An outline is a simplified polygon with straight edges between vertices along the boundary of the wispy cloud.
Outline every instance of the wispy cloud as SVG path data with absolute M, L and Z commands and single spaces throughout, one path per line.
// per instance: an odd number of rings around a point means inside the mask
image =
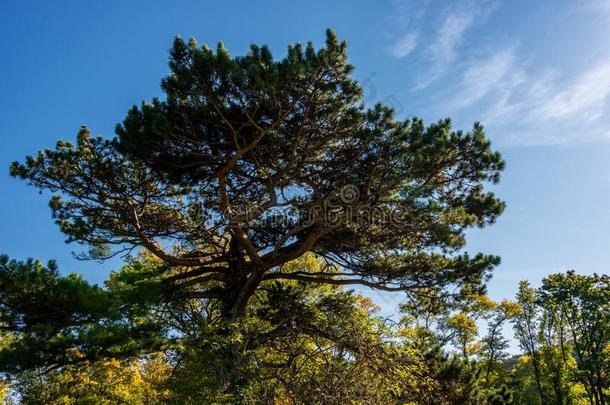
M 477 60 L 473 63 L 464 71 L 461 83 L 460 89 L 454 98 L 456 107 L 467 107 L 479 101 L 492 92 L 503 92 L 507 89 L 511 89 L 525 81 L 525 74 L 521 69 L 517 69 L 515 65 L 515 48 L 506 48 L 495 53 L 486 59 Z
M 427 10 L 430 1 L 395 0 L 392 12 L 388 17 L 388 32 L 385 33 L 389 39 L 387 47 L 388 52 L 393 56 L 397 58 L 402 58 L 410 54 L 416 49 L 421 27 L 421 21 Z
M 468 108 L 477 110 L 492 132 L 500 133 L 505 142 L 513 144 L 562 144 L 583 142 L 601 138 L 610 138 L 610 60 L 601 60 L 582 70 L 564 78 L 558 71 L 550 69 L 537 73 L 529 72 L 526 66 L 517 59 L 515 48 L 506 48 L 498 51 L 484 58 L 472 61 L 470 67 L 464 70 L 459 89 L 454 93 L 452 109 L 457 111 Z
M 455 11 L 452 10 L 441 23 L 434 39 L 428 48 L 428 52 L 437 62 L 446 63 L 453 61 L 457 56 L 456 48 L 462 41 L 464 34 L 473 24 L 478 13 L 475 9 L 468 8 Z
M 464 123 L 474 119 L 480 120 L 488 127 L 490 135 L 504 143 L 521 145 L 566 144 L 610 139 L 610 46 L 606 40 L 610 21 L 610 0 L 588 0 L 568 5 L 555 11 L 550 0 L 538 8 L 554 11 L 529 32 L 514 28 L 499 14 L 494 20 L 497 24 L 484 26 L 500 6 L 513 13 L 517 6 L 501 0 L 468 0 L 452 3 L 429 0 L 421 3 L 410 0 L 397 0 L 390 22 L 388 50 L 393 57 L 402 58 L 409 56 L 412 63 L 406 64 L 405 71 L 413 81 L 408 86 L 416 113 L 436 117 L 441 111 Z M 525 34 L 534 36 L 535 40 L 529 41 Z M 534 14 L 529 23 L 537 24 Z
M 610 94 L 610 61 L 597 64 L 577 78 L 565 88 L 558 89 L 549 101 L 536 110 L 537 116 L 541 119 L 549 120 L 554 119 L 562 119 L 567 117 L 578 116 L 581 120 L 588 121 L 595 121 L 601 117 L 608 103 Z
M 390 48 L 390 51 L 395 57 L 400 58 L 404 57 L 411 53 L 416 47 L 417 43 L 417 33 L 413 32 L 410 32 L 398 39 L 396 41 Z
M 418 39 L 424 31 L 430 31 L 429 27 L 434 27 L 431 33 L 431 39 L 422 47 L 422 51 L 429 64 L 433 65 L 433 70 L 439 75 L 447 65 L 453 62 L 458 56 L 458 50 L 467 31 L 478 23 L 482 23 L 496 7 L 498 3 L 491 0 L 470 0 L 447 5 L 439 4 L 434 7 L 430 7 L 434 0 L 420 1 L 403 0 L 395 3 L 394 9 L 390 17 L 392 28 L 389 34 L 390 41 L 388 47 L 389 52 L 395 57 L 402 58 L 413 52 L 418 45 Z
M 421 89 L 427 87 L 440 78 L 460 57 L 459 52 L 460 48 L 468 31 L 477 25 L 485 22 L 494 10 L 498 7 L 499 3 L 497 2 L 485 0 L 474 0 L 465 2 L 456 3 L 448 7 L 440 14 L 436 29 L 424 52 L 428 60 L 429 68 L 426 74 L 421 77 L 415 89 Z

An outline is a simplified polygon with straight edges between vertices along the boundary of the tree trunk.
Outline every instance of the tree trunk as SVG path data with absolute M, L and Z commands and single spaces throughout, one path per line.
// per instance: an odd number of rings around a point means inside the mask
M 227 279 L 222 293 L 221 306 L 222 321 L 225 325 L 224 330 L 227 336 L 235 332 L 235 326 L 243 323 L 247 315 L 248 304 L 250 299 L 255 292 L 262 279 L 262 273 L 249 262 L 244 259 L 243 253 L 239 247 L 235 237 L 231 243 L 230 251 L 231 257 L 228 270 Z M 230 343 L 222 352 L 220 378 L 220 386 L 225 393 L 238 388 L 239 382 L 235 379 L 239 376 L 237 372 L 243 359 L 244 347 L 243 343 Z

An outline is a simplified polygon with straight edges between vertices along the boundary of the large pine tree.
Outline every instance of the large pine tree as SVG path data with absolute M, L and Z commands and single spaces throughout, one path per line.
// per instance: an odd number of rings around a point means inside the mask
M 396 120 L 391 107 L 383 105 L 366 108 L 361 101 L 362 89 L 351 76 L 353 68 L 346 60 L 346 45 L 328 30 L 325 47 L 315 51 L 313 44 L 289 46 L 286 58 L 274 60 L 268 47 L 252 45 L 248 55 L 232 58 L 221 43 L 215 50 L 176 38 L 170 53 L 170 74 L 161 82 L 167 98 L 131 108 L 113 140 L 91 137 L 86 128 L 81 129 L 75 145 L 60 140 L 55 147 L 12 166 L 11 173 L 37 187 L 55 192 L 50 204 L 61 230 L 73 241 L 91 246 L 90 253 L 98 258 L 141 247 L 155 254 L 166 266 L 166 300 L 202 297 L 220 301 L 225 319 L 246 317 L 248 301 L 264 283 L 274 280 L 300 280 L 304 282 L 367 286 L 392 292 L 467 283 L 479 285 L 498 260 L 495 256 L 457 254 L 465 243 L 464 230 L 492 223 L 502 211 L 505 204 L 483 189 L 486 183 L 498 181 L 504 162 L 486 138 L 478 122 L 470 132 L 452 131 L 449 119 L 427 126 L 417 119 Z M 282 266 L 310 251 L 329 264 L 321 271 L 314 273 L 285 272 Z M 177 267 L 189 269 L 176 275 L 169 270 Z

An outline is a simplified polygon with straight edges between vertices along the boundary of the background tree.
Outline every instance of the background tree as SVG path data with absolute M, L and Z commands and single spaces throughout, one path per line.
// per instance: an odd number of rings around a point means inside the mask
M 547 403 L 547 392 L 543 387 L 540 355 L 539 328 L 539 320 L 538 316 L 540 309 L 537 304 L 536 290 L 532 288 L 528 282 L 522 281 L 519 285 L 519 290 L 517 294 L 517 301 L 521 307 L 521 311 L 520 316 L 515 319 L 515 335 L 519 342 L 521 349 L 529 356 L 539 397 L 541 403 Z
M 481 343 L 481 352 L 480 357 L 484 373 L 483 377 L 488 388 L 509 382 L 506 368 L 506 361 L 509 357 L 507 351 L 509 347 L 509 341 L 503 334 L 505 325 L 510 321 L 521 315 L 521 307 L 517 303 L 506 300 L 504 300 L 497 304 L 494 308 L 487 326 L 487 332 Z
M 441 338 L 441 344 L 452 343 L 457 348 L 464 360 L 468 360 L 479 352 L 481 348 L 481 342 L 477 340 L 479 332 L 477 321 L 486 319 L 491 316 L 497 304 L 487 296 L 479 293 L 473 293 L 467 290 L 463 296 L 457 303 L 456 312 L 450 313 L 439 319 L 439 329 L 443 335 Z
M 568 404 L 572 403 L 574 399 L 571 391 L 571 387 L 577 374 L 573 357 L 572 352 L 573 347 L 566 338 L 567 332 L 565 324 L 565 319 L 561 313 L 551 301 L 540 296 L 539 291 L 539 305 L 541 306 L 539 340 L 541 344 L 540 349 L 540 357 L 544 371 L 542 376 L 543 383 L 551 387 L 548 391 L 552 393 L 550 397 L 553 403 L 562 404 Z
M 608 404 L 608 373 L 610 336 L 608 326 L 609 278 L 605 275 L 580 275 L 570 271 L 566 273 L 553 274 L 543 279 L 542 286 L 537 289 L 531 288 L 527 282 L 521 282 L 518 300 L 522 308 L 521 314 L 516 320 L 515 331 L 527 356 L 523 357 L 514 373 L 513 379 L 515 384 L 530 385 L 534 382 L 539 396 L 537 403 L 568 404 Z M 529 397 L 531 403 L 531 393 L 516 388 L 516 399 Z
M 561 319 L 561 337 L 565 338 L 563 333 L 567 332 L 575 356 L 578 369 L 578 376 L 586 388 L 589 395 L 590 402 L 596 404 L 607 404 L 609 400 L 607 392 L 610 384 L 610 352 L 608 348 L 610 344 L 610 317 L 608 313 L 610 302 L 610 276 L 596 274 L 589 276 L 576 274 L 573 270 L 563 274 L 554 274 L 544 278 L 540 293 L 542 303 L 548 308 L 555 309 L 554 316 Z
M 502 326 L 520 312 L 520 305 L 506 300 L 498 304 L 477 290 L 465 286 L 459 292 L 450 296 L 432 294 L 428 291 L 420 291 L 416 294 L 410 294 L 411 301 L 401 305 L 403 316 L 398 334 L 407 345 L 424 354 L 423 366 L 427 377 L 432 383 L 421 389 L 415 399 L 414 403 L 447 404 L 461 403 L 476 404 L 512 404 L 512 393 L 507 384 L 511 382 L 505 364 L 507 344 L 506 340 L 502 335 Z M 489 320 L 487 333 L 483 338 L 479 338 L 479 324 L 482 320 Z M 425 390 L 431 388 L 430 392 Z
M 493 387 L 486 387 L 485 381 L 482 376 L 483 370 L 476 362 L 464 359 L 460 356 L 451 355 L 443 351 L 437 346 L 426 352 L 424 363 L 426 375 L 430 382 L 413 391 L 412 396 L 407 398 L 417 404 L 442 405 L 462 404 L 481 405 L 498 405 L 511 404 L 513 399 L 511 390 L 505 385 L 499 384 Z
M 59 405 L 76 404 L 126 404 L 135 405 L 168 403 L 171 398 L 171 392 L 165 384 L 167 379 L 170 375 L 171 368 L 161 356 L 144 360 L 122 361 L 114 360 L 102 360 L 92 363 L 87 361 L 58 370 L 54 370 L 46 373 L 29 372 L 21 373 L 13 383 L 13 390 L 21 404 Z
M 142 348 L 154 348 L 161 343 L 156 339 L 160 332 L 157 325 L 138 318 L 138 314 L 100 287 L 90 285 L 82 277 L 72 274 L 61 278 L 53 261 L 44 267 L 41 262 L 30 260 L 23 262 L 10 260 L 5 256 L 0 256 L 0 325 L 4 332 L 3 337 L 4 343 L 0 352 L 0 362 L 3 371 L 16 372 L 32 369 L 51 369 L 105 356 L 137 354 Z

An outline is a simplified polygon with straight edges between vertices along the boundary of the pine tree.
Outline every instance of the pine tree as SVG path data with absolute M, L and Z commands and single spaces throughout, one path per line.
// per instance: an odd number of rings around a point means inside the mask
M 69 241 L 89 246 L 88 256 L 100 259 L 143 248 L 160 260 L 154 276 L 158 300 L 178 304 L 192 298 L 217 303 L 224 323 L 241 322 L 251 316 L 249 303 L 259 291 L 278 281 L 297 281 L 314 285 L 359 285 L 387 291 L 439 290 L 458 284 L 480 289 L 499 260 L 496 256 L 460 254 L 468 228 L 492 224 L 503 210 L 505 204 L 485 189 L 486 184 L 497 182 L 504 163 L 499 153 L 493 151 L 481 125 L 476 123 L 471 132 L 453 131 L 448 119 L 426 126 L 418 118 L 398 120 L 390 106 L 364 107 L 361 87 L 351 76 L 353 68 L 347 61 L 347 45 L 328 30 L 325 46 L 316 50 L 312 44 L 289 46 L 286 58 L 275 60 L 267 46 L 252 45 L 246 56 L 231 57 L 221 43 L 215 50 L 176 38 L 170 52 L 170 74 L 161 82 L 166 98 L 132 108 L 116 130 L 117 138 L 92 137 L 86 128 L 81 128 L 75 144 L 60 140 L 55 147 L 11 166 L 11 173 L 34 186 L 55 193 L 50 202 L 54 217 Z M 316 272 L 290 271 L 288 263 L 309 253 L 324 260 L 325 265 Z M 244 351 L 236 345 L 230 358 Z M 235 359 L 225 366 L 231 370 Z

